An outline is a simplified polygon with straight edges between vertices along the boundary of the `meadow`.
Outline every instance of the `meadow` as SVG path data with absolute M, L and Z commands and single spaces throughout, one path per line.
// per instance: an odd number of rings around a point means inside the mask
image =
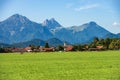
M 98 51 L 92 52 L 92 51 L 90 52 L 46 52 L 30 53 L 26 53 L 22 54 L 18 53 L 8 53 L 0 54 L 0 80 L 120 80 L 120 51 L 104 51 L 96 52 Z

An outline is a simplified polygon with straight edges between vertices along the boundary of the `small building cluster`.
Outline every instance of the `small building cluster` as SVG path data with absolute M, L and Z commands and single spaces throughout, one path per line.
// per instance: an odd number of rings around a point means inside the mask
M 73 46 L 71 45 L 67 45 L 65 41 L 64 43 L 64 51 L 72 51 L 73 50 Z
M 66 44 L 66 43 L 65 41 L 63 45 L 60 45 L 56 47 L 49 47 L 49 44 L 46 42 L 45 46 L 39 46 L 41 47 L 37 46 L 37 47 L 33 45 L 23 48 L 16 48 L 18 47 L 12 48 L 6 48 L 0 47 L 0 53 L 13 52 L 22 52 L 20 53 L 25 52 L 47 52 L 60 51 L 61 52 L 66 51 L 64 52 L 71 51 L 96 51 L 111 50 L 120 50 L 120 39 L 115 39 L 117 38 L 113 39 L 109 39 L 109 38 L 104 39 L 100 39 L 100 40 L 97 38 L 95 38 L 94 41 L 89 44 L 82 44 L 70 45 Z
M 92 51 L 99 51 L 103 50 L 103 46 L 96 46 L 96 48 L 90 48 L 87 50 Z
M 5 48 L 5 51 L 8 52 L 51 52 L 58 51 L 57 48 L 58 47 L 51 47 L 47 48 L 42 46 L 35 48 L 31 47 L 33 46 L 27 46 L 29 47 L 21 48 Z M 72 45 L 68 45 L 64 42 L 63 48 L 65 49 L 62 51 L 72 51 L 73 50 L 73 46 Z
M 99 51 L 104 50 L 104 47 L 102 46 L 97 46 L 93 48 L 92 48 L 87 45 L 83 46 L 79 46 L 79 45 L 75 47 L 76 46 L 71 45 L 67 45 L 65 41 L 62 47 L 61 45 L 62 49 L 61 48 L 60 49 L 58 45 L 58 47 L 44 47 L 46 46 L 42 47 L 44 46 L 34 47 L 36 46 L 32 47 L 34 46 L 30 46 L 23 48 L 4 48 L 5 52 L 22 52 L 20 53 L 27 52 L 48 52 L 61 51 L 67 52 L 70 51 Z M 47 45 L 48 46 L 48 42 Z

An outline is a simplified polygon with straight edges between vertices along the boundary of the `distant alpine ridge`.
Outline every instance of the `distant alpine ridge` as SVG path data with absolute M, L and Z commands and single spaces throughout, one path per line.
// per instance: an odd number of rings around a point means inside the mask
M 17 14 L 15 14 L 13 15 L 7 19 L 1 22 L 0 23 L 0 43 L 4 43 L 9 44 L 25 42 L 33 40 L 37 41 L 35 39 L 39 40 L 39 39 L 44 41 L 49 40 L 52 42 L 51 38 L 52 39 L 56 42 L 55 40 L 56 40 L 62 44 L 61 40 L 62 41 L 66 41 L 72 44 L 88 43 L 92 41 L 94 37 L 103 38 L 108 38 L 106 37 L 113 38 L 120 38 L 120 34 L 114 34 L 105 29 L 97 24 L 97 23 L 92 21 L 88 23 L 86 23 L 82 25 L 78 26 L 64 27 L 53 18 L 49 19 L 50 20 L 46 19 L 43 23 L 37 23 L 30 20 L 24 16 Z M 52 44 L 54 44 L 53 42 Z

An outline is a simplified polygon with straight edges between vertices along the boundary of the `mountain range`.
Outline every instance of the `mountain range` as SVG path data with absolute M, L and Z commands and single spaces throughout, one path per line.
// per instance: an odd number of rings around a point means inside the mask
M 12 44 L 17 43 L 15 44 L 23 42 L 23 44 L 28 41 L 35 40 L 37 42 L 36 40 L 44 41 L 50 40 L 51 45 L 54 44 L 52 41 L 56 42 L 56 46 L 59 43 L 63 43 L 63 41 L 66 41 L 72 44 L 83 43 L 87 43 L 91 42 L 91 41 L 94 37 L 103 38 L 108 38 L 106 37 L 113 38 L 120 38 L 120 34 L 114 34 L 105 29 L 97 24 L 96 22 L 92 21 L 79 26 L 63 27 L 62 25 L 53 18 L 49 19 L 47 19 L 41 23 L 37 23 L 30 20 L 26 17 L 18 14 L 14 14 L 5 20 L 0 22 L 0 33 L 1 31 L 0 38 L 0 43 Z M 52 39 L 54 40 L 51 40 Z

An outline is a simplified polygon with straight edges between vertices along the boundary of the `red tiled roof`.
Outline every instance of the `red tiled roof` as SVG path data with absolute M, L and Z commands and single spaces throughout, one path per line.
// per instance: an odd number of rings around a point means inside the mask
M 67 46 L 66 47 L 66 51 L 72 51 L 73 47 L 74 46 L 69 45 Z
M 25 50 L 31 50 L 31 47 L 26 47 Z
M 50 48 L 42 48 L 43 51 L 53 51 L 55 49 L 52 47 Z
M 23 48 L 15 48 L 11 50 L 14 52 L 23 52 L 27 51 Z
M 102 46 L 96 46 L 96 48 L 101 49 L 104 47 Z

